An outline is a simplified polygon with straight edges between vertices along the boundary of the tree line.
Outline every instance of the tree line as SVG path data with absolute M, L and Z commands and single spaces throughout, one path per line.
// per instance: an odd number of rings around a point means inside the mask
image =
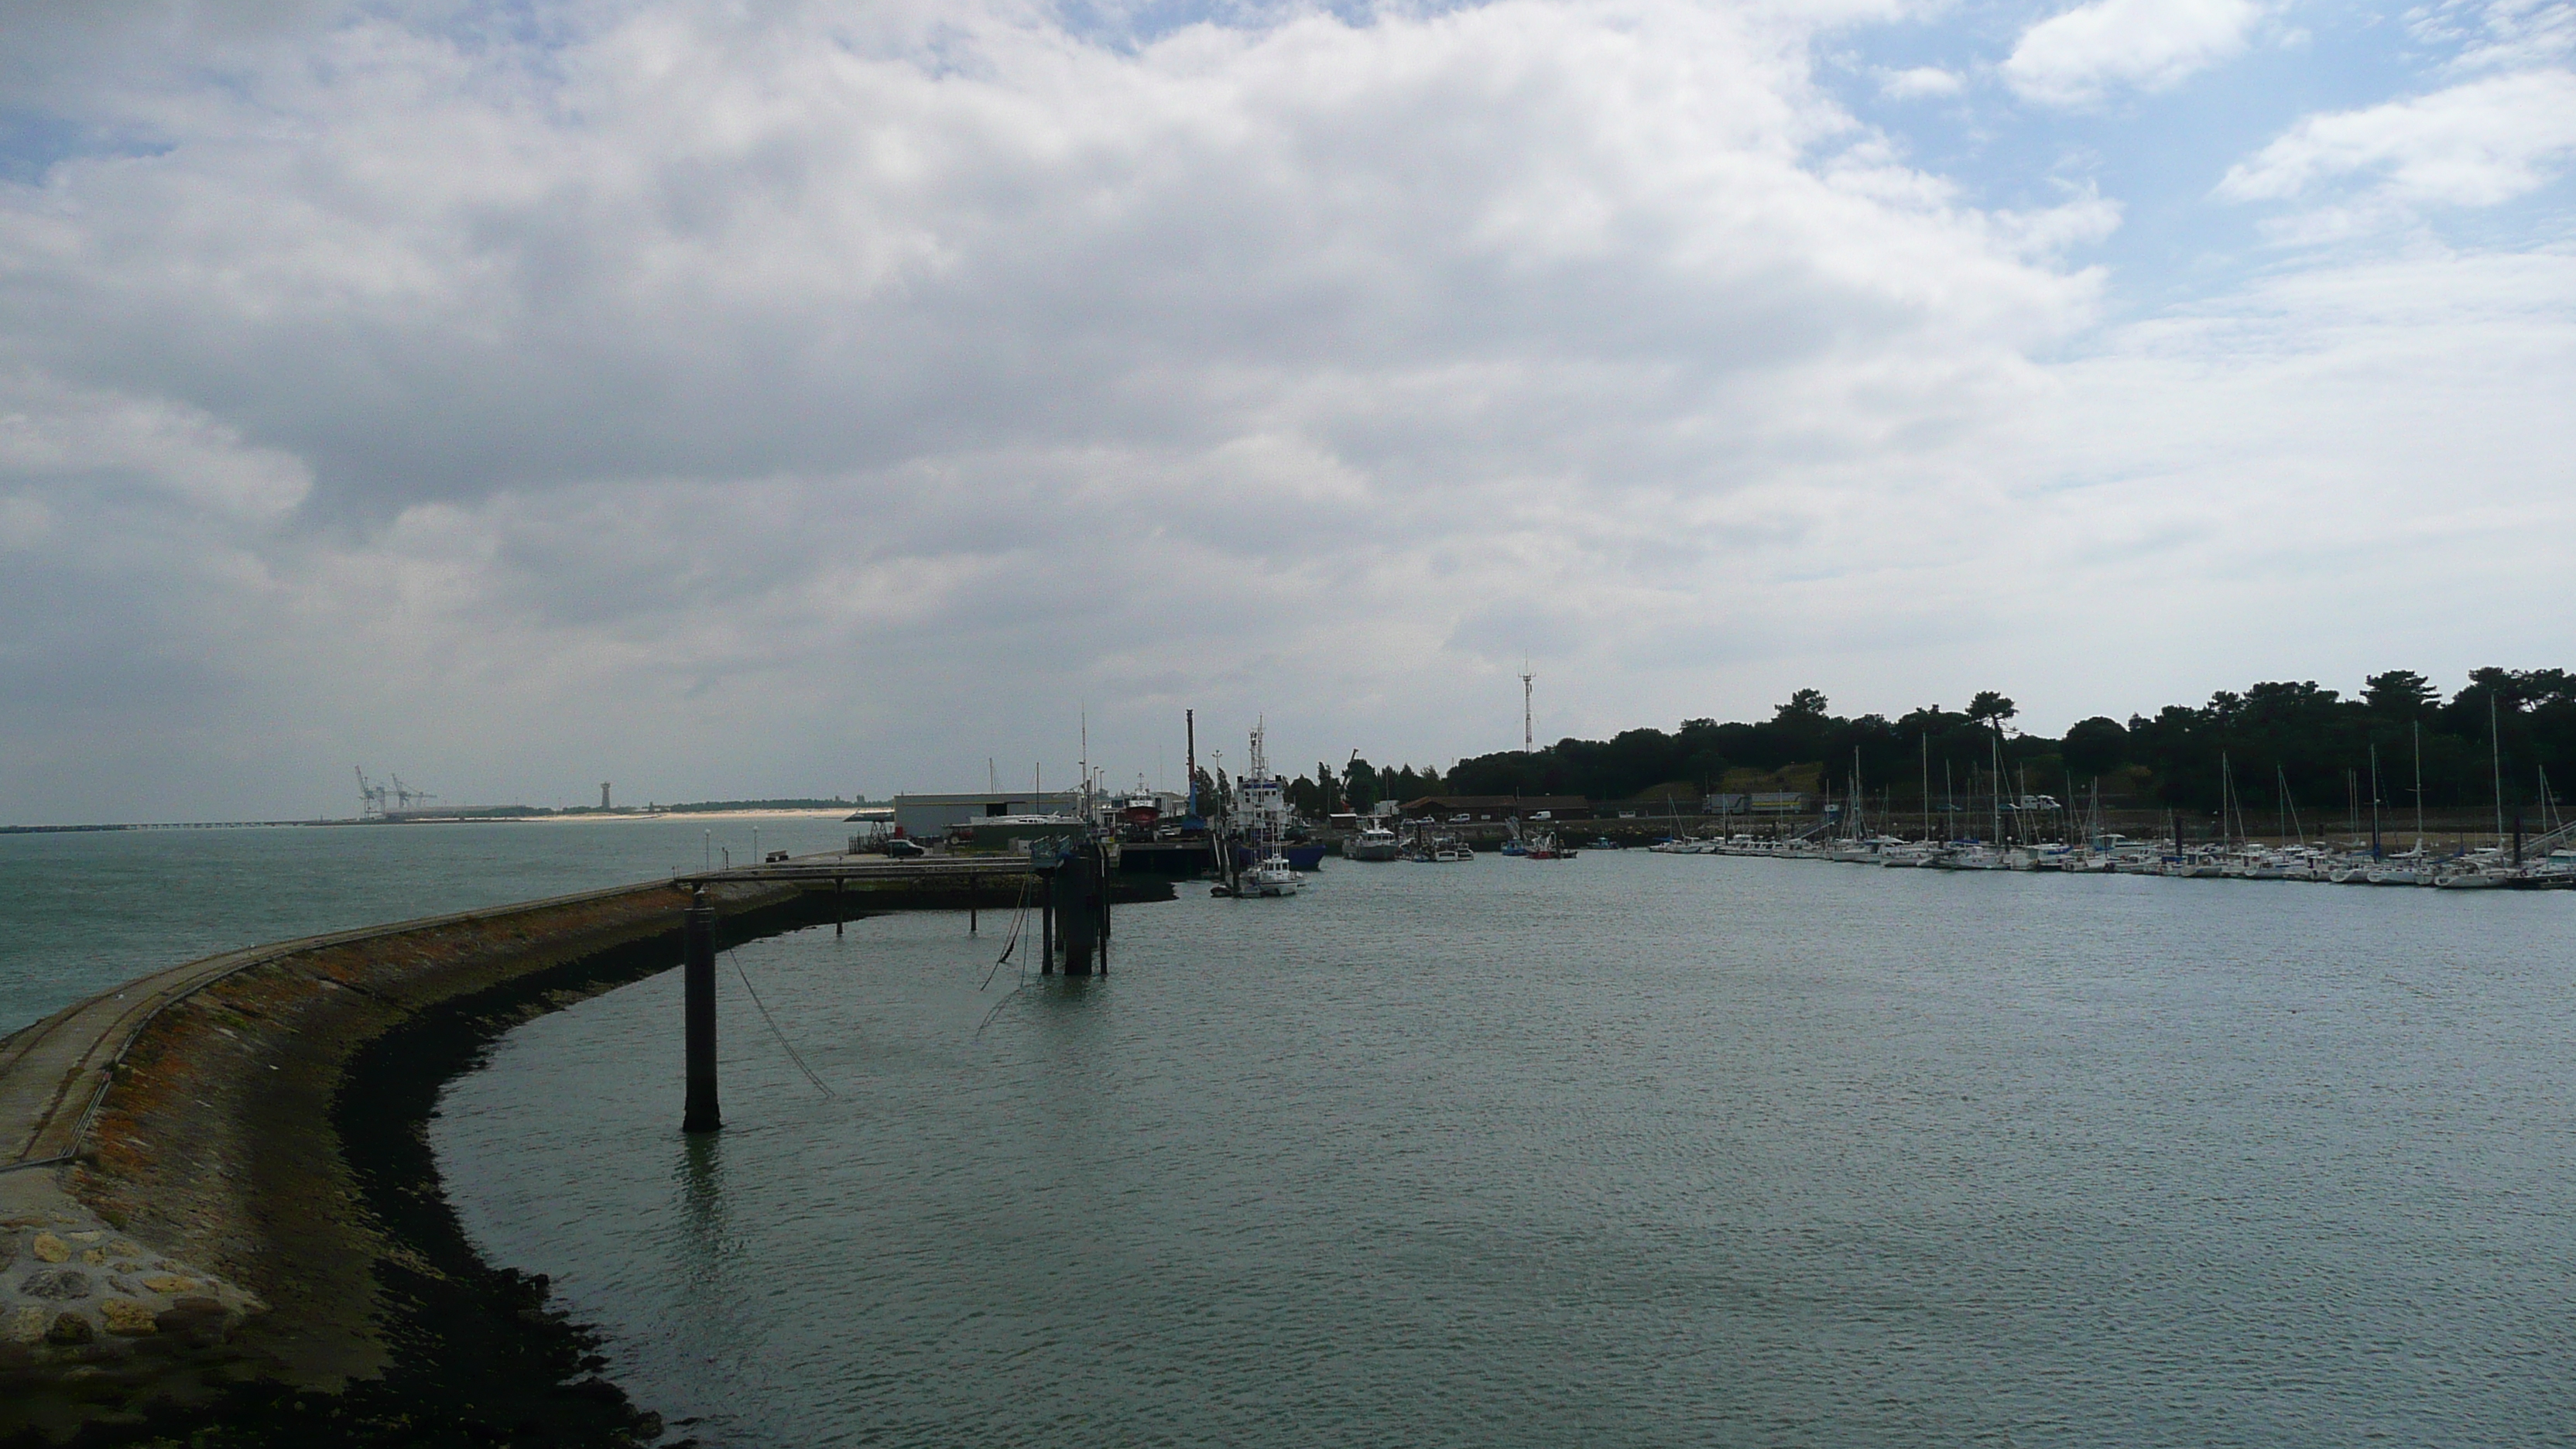
M 2018 732 L 2014 702 L 1996 691 L 1979 692 L 1962 711 L 1928 705 L 1897 717 L 1835 715 L 1821 690 L 1802 689 L 1758 723 L 1686 719 L 1673 731 L 1639 727 L 1602 740 L 1567 738 L 1533 752 L 1505 751 L 1460 760 L 1448 773 L 1368 771 L 1364 762 L 1297 781 L 1300 808 L 1438 793 L 1461 795 L 1582 795 L 1597 800 L 1700 796 L 1727 787 L 1728 776 L 1809 769 L 1821 788 L 1847 793 L 1855 772 L 1870 797 L 1919 804 L 1927 773 L 1934 799 L 1989 789 L 1999 762 L 2007 791 L 2087 796 L 2097 782 L 2108 804 L 2217 812 L 2229 787 L 2242 809 L 2338 814 L 2353 804 L 2413 808 L 2419 758 L 2424 808 L 2486 807 L 2500 798 L 2508 809 L 2560 797 L 2576 773 L 2576 678 L 2567 671 L 2483 668 L 2446 700 L 2424 675 L 2402 669 L 2368 676 L 2354 697 L 2308 682 L 2267 682 L 2127 719 L 2088 717 L 2058 737 Z

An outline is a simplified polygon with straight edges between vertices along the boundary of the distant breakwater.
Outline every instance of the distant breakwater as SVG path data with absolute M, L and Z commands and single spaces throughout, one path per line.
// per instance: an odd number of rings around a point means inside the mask
M 0 1039 L 0 1442 L 268 1441 L 284 1433 L 348 1444 L 456 1439 L 614 1445 L 654 1439 L 662 1426 L 600 1378 L 591 1338 L 545 1306 L 546 1283 L 480 1262 L 441 1192 L 424 1129 L 441 1085 L 517 1023 L 677 965 L 682 893 L 656 883 L 258 947 L 147 976 Z M 732 884 L 715 888 L 726 944 L 869 911 L 859 902 L 788 886 Z M 678 1023 L 674 1021 L 672 1091 L 677 1122 Z

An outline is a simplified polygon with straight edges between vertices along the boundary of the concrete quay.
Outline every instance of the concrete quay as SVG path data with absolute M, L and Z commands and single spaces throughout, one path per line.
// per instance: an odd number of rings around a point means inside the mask
M 683 915 L 700 886 L 717 912 L 716 945 L 898 910 L 1007 909 L 1032 902 L 1038 875 L 1010 858 L 896 862 L 826 855 L 323 935 L 230 952 L 144 976 L 0 1038 L 0 1443 L 240 1442 L 637 1444 L 657 1440 L 663 1426 L 601 1378 L 596 1340 L 547 1304 L 546 1280 L 482 1263 L 445 1200 L 425 1132 L 441 1086 L 499 1036 L 529 1018 L 683 964 Z M 1171 899 L 1169 882 L 1120 882 L 1118 900 Z M 682 1023 L 673 1021 L 670 1088 L 678 1127 Z
M 423 1129 L 440 1081 L 470 1063 L 475 1048 L 522 1020 L 675 965 L 684 893 L 657 882 L 267 945 L 172 967 L 75 1005 L 0 1040 L 0 1439 L 187 1425 L 192 1411 L 229 1425 L 292 1411 L 317 1428 L 360 1396 L 375 1419 L 427 1404 L 476 1423 L 553 1425 L 564 1442 L 621 1442 L 650 1428 L 609 1385 L 564 1388 L 587 1364 L 578 1333 L 543 1311 L 543 1285 L 478 1263 L 439 1195 Z M 728 941 L 872 910 L 783 882 L 713 884 Z

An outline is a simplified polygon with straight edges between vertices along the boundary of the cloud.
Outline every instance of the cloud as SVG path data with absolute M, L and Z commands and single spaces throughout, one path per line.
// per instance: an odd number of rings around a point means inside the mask
M 2096 713 L 2214 687 L 2190 670 L 2255 657 L 2242 617 L 2357 636 L 2318 580 L 2522 566 L 2576 541 L 2554 513 L 2498 523 L 2503 487 L 2407 489 L 2475 446 L 2482 479 L 2556 478 L 2569 440 L 2520 424 L 2561 384 L 2573 285 L 2559 268 L 2466 260 L 2265 290 L 2101 334 L 2103 273 L 2059 260 L 2119 225 L 2120 203 L 2088 188 L 2036 210 L 1988 210 L 1841 110 L 1813 80 L 1801 9 L 1525 1 L 1349 22 L 1308 11 L 1102 42 L 1010 5 L 745 7 L 683 0 L 571 12 L 534 37 L 472 11 L 336 10 L 189 48 L 61 41 L 39 99 L 86 132 L 152 143 L 62 155 L 0 201 L 0 809 L 17 820 L 343 810 L 347 765 L 398 769 L 450 799 L 574 799 L 611 777 L 642 799 L 972 784 L 987 756 L 1070 775 L 1080 709 L 1122 779 L 1196 707 L 1204 743 L 1266 714 L 1283 758 L 1434 758 L 1517 742 L 1521 654 L 1536 658 L 1547 734 L 1761 709 L 1810 683 L 1858 709 L 1956 695 L 1962 673 Z M 2421 372 L 2421 408 L 2374 407 L 2372 391 Z M 2368 598 L 2373 641 L 2425 626 Z
M 312 488 L 311 472 L 293 454 L 246 444 L 237 430 L 184 403 L 66 387 L 29 369 L 13 377 L 0 374 L 0 475 L 82 491 L 120 487 L 153 489 L 209 514 L 271 519 L 293 510 Z
M 327 790 L 350 759 L 415 759 L 444 793 L 502 794 L 615 738 L 621 781 L 738 765 L 753 697 L 783 752 L 809 730 L 858 730 L 892 776 L 929 784 L 965 756 L 1026 751 L 1030 698 L 1107 698 L 1137 721 L 1196 703 L 1279 713 L 1304 699 L 1430 734 L 1511 642 L 1467 626 L 1502 598 L 1590 591 L 1579 619 L 1614 633 L 1622 600 L 1696 594 L 1707 558 L 1738 526 L 1795 531 L 1807 507 L 1787 480 L 1868 468 L 1966 431 L 2033 385 L 2028 357 L 2086 324 L 2100 280 L 2044 261 L 2020 219 L 1987 217 L 1891 157 L 1814 85 L 1795 13 L 1513 1 L 1449 14 L 1184 27 L 1133 47 L 1100 46 L 1013 9 L 739 8 L 681 2 L 597 13 L 539 45 L 382 9 L 336 13 L 292 44 L 262 34 L 220 84 L 137 65 L 80 89 L 86 126 L 158 126 L 169 144 L 149 154 L 70 156 L 0 198 L 0 326 L 43 418 L 0 463 L 15 538 L 46 528 L 50 590 L 108 590 L 133 608 L 58 621 L 20 660 L 9 727 L 69 752 L 168 746 L 130 721 L 201 705 L 195 727 L 300 753 Z M 222 680 L 140 674 L 179 693 L 108 733 L 63 707 L 85 658 L 112 647 L 189 661 Z M 899 700 L 984 725 L 913 731 Z M 544 720 L 544 741 L 488 739 L 492 719 Z M 129 477 L 109 534 L 98 469 Z M 53 800 L 69 789 L 59 772 L 5 783 Z
M 2117 201 L 2101 196 L 2097 186 L 2088 182 L 2058 206 L 2025 212 L 1999 209 L 1992 217 L 1999 235 L 2010 238 L 2016 252 L 2033 257 L 2053 258 L 2077 246 L 2101 242 L 2116 232 L 2122 220 L 2123 209 Z
M 2263 13 L 2254 0 L 2094 0 L 2040 22 L 2025 32 L 2001 68 L 2007 83 L 2026 99 L 2059 107 L 2097 103 L 2115 89 L 2163 90 L 2244 50 L 2250 29 Z
M 2236 201 L 2296 200 L 2337 181 L 2358 180 L 2365 209 L 2405 212 L 2426 205 L 2491 206 L 2529 193 L 2551 182 L 2576 154 L 2576 75 L 2554 70 L 2490 77 L 2423 96 L 2356 110 L 2308 116 L 2250 158 L 2230 168 L 2218 187 L 2219 196 Z
M 2456 53 L 2446 66 L 2448 70 L 2525 69 L 2563 61 L 2576 47 L 2576 5 L 2563 0 L 2445 0 L 2441 4 L 2411 9 L 2404 18 L 2409 35 L 2423 44 L 2456 48 Z
M 1954 73 L 1932 65 L 1883 73 L 1880 83 L 1881 95 L 1898 100 L 1955 96 L 1964 91 L 1964 80 Z

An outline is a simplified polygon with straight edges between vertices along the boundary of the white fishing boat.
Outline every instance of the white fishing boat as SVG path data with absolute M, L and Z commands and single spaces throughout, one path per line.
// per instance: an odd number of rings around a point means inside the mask
M 1399 859 L 1402 841 L 1394 831 L 1381 827 L 1372 827 L 1362 830 L 1345 844 L 1343 853 L 1346 859 L 1370 862 L 1390 862 Z
M 1242 898 L 1294 896 L 1299 891 L 1299 877 L 1285 856 L 1273 854 L 1261 859 L 1252 870 L 1244 874 L 1237 894 Z

